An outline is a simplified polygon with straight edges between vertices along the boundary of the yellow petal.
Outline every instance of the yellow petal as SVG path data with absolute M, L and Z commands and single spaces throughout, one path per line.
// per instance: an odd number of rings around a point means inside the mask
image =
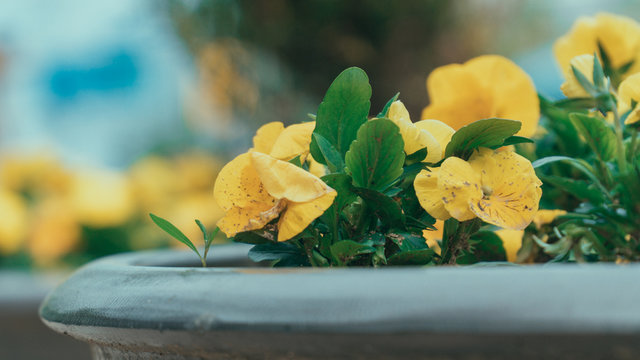
M 288 240 L 302 232 L 314 220 L 323 214 L 332 204 L 338 192 L 333 190 L 310 202 L 301 203 L 293 202 L 289 202 L 285 211 L 282 215 L 278 223 L 278 241 L 284 241 Z
M 415 123 L 416 127 L 421 130 L 430 133 L 436 140 L 440 148 L 439 152 L 429 150 L 429 152 L 425 161 L 434 163 L 441 160 L 444 156 L 445 149 L 455 132 L 453 128 L 441 121 L 427 119 Z
M 434 223 L 435 230 L 423 230 L 423 235 L 429 248 L 434 250 L 436 254 L 441 255 L 441 248 L 438 242 L 442 240 L 444 226 L 444 222 L 441 220 L 437 220 L 435 224 Z
M 259 152 L 265 153 L 267 154 L 271 152 L 275 142 L 279 135 L 284 130 L 284 126 L 282 122 L 272 122 L 266 124 L 262 126 L 257 130 L 256 134 L 253 139 L 254 146 L 253 150 Z
M 417 175 L 414 181 L 415 192 L 420 204 L 427 212 L 436 219 L 445 220 L 451 217 L 445 208 L 442 200 L 443 196 L 442 192 L 438 187 L 438 175 L 440 171 L 440 168 L 433 168 L 431 171 L 423 170 Z
M 274 199 L 266 191 L 251 161 L 251 157 L 250 153 L 245 153 L 238 156 L 222 168 L 216 179 L 214 187 L 214 197 L 219 206 L 224 210 L 228 211 L 234 208 L 240 208 L 249 207 L 257 203 L 274 203 Z
M 251 154 L 252 162 L 261 181 L 268 193 L 276 199 L 286 199 L 295 202 L 308 202 L 328 193 L 334 191 L 320 179 L 312 174 L 297 166 L 261 153 L 253 152 Z
M 593 84 L 593 76 L 594 56 L 589 54 L 577 56 L 570 60 L 570 66 L 565 71 L 565 77 L 566 81 L 561 85 L 562 92 L 568 97 L 591 97 L 584 89 L 577 79 L 572 68 L 573 67 L 580 72 Z
M 309 166 L 309 172 L 315 176 L 320 177 L 327 175 L 327 167 L 324 165 L 314 160 L 313 157 L 308 157 L 307 159 Z
M 471 211 L 484 221 L 506 229 L 521 230 L 530 224 L 537 211 L 541 193 L 541 182 L 537 177 L 531 163 L 525 158 L 511 151 L 495 151 L 488 149 L 482 149 L 473 154 L 469 160 L 471 167 L 481 174 L 482 196 L 478 199 L 472 199 L 469 205 Z
M 533 221 L 538 229 L 542 227 L 542 226 L 553 222 L 556 217 L 564 215 L 567 213 L 565 210 L 555 209 L 557 210 L 539 210 L 534 217 Z
M 433 135 L 426 131 L 421 130 L 412 123 L 410 119 L 409 114 L 405 107 L 401 101 L 396 101 L 390 106 L 388 117 L 392 121 L 397 125 L 404 142 L 404 151 L 409 155 L 414 153 L 426 147 L 428 152 L 427 158 L 423 161 L 428 162 L 436 162 L 440 160 L 435 158 L 442 152 L 441 146 Z
M 636 73 L 623 80 L 619 86 L 618 95 L 619 113 L 624 113 L 630 110 L 633 101 L 640 103 L 640 73 Z M 640 115 L 639 110 L 640 108 L 637 104 L 636 106 L 626 119 L 624 124 L 631 124 L 640 120 Z
M 269 204 L 265 203 L 243 208 L 235 207 L 226 212 L 223 218 L 219 220 L 217 224 L 220 229 L 229 237 L 235 236 L 239 232 L 261 229 L 272 220 L 278 217 L 286 205 L 286 201 L 282 200 Z
M 502 229 L 495 232 L 501 238 L 507 257 L 507 261 L 514 262 L 517 260 L 517 253 L 522 246 L 522 242 L 524 231 L 522 230 L 516 230 Z
M 270 155 L 281 160 L 289 160 L 299 155 L 304 155 L 308 153 L 312 134 L 315 128 L 315 122 L 308 122 L 306 123 L 296 124 L 289 126 L 282 131 L 276 139 L 270 152 Z
M 442 193 L 442 199 L 445 208 L 451 216 L 460 221 L 465 221 L 477 217 L 470 209 L 469 204 L 482 199 L 482 191 L 480 187 L 480 174 L 474 170 L 468 162 L 456 157 L 449 157 L 442 163 L 438 179 L 438 187 Z
M 0 221 L 0 255 L 10 255 L 19 251 L 27 234 L 29 227 L 27 207 L 25 201 L 19 196 L 16 193 L 0 189 L 0 214 L 2 214 L 2 221 Z

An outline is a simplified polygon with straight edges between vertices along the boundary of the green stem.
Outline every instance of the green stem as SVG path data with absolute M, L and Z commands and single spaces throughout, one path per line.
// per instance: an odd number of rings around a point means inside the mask
M 204 257 L 200 257 L 202 265 L 202 267 L 206 268 L 207 267 L 206 258 Z
M 447 264 L 451 265 L 456 264 L 457 258 L 462 250 L 468 249 L 469 245 L 468 241 L 473 234 L 479 229 L 482 223 L 480 219 L 476 218 L 471 220 L 462 222 L 458 227 L 457 230 L 454 234 L 448 236 L 445 249 L 443 249 L 443 255 L 441 259 L 441 264 Z
M 636 149 L 638 141 L 637 140 L 638 131 L 636 127 L 633 127 L 629 154 L 628 159 L 629 162 L 634 163 L 636 155 Z
M 627 168 L 626 157 L 624 152 L 623 133 L 622 125 L 620 121 L 620 117 L 619 117 L 617 105 L 613 105 L 614 123 L 616 138 L 616 144 L 617 162 L 619 170 L 622 173 L 626 172 Z

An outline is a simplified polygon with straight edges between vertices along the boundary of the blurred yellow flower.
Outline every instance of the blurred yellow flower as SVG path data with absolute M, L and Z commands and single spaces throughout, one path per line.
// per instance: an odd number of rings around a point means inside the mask
M 640 121 L 640 73 L 638 73 L 630 76 L 622 81 L 618 89 L 618 110 L 620 114 L 630 111 L 630 112 L 625 121 L 625 124 L 632 124 Z M 634 102 L 637 104 L 632 108 Z
M 136 208 L 131 185 L 127 177 L 121 173 L 103 170 L 79 172 L 73 179 L 69 195 L 69 203 L 79 222 L 85 225 L 98 228 L 122 225 L 132 216 Z
M 572 58 L 569 65 L 564 71 L 565 82 L 561 85 L 561 89 L 565 96 L 569 98 L 590 97 L 590 96 L 584 89 L 577 79 L 573 71 L 574 68 L 585 76 L 590 83 L 593 84 L 593 76 L 594 56 L 591 54 L 584 54 Z
M 81 238 L 81 230 L 75 214 L 69 206 L 63 199 L 57 198 L 51 198 L 38 204 L 34 210 L 33 221 L 31 225 L 31 229 L 27 244 L 29 252 L 37 264 L 44 266 L 52 264 L 54 261 L 67 254 L 79 246 Z
M 71 176 L 62 166 L 60 162 L 54 157 L 48 154 L 39 153 L 32 155 L 21 155 L 21 156 L 5 154 L 0 160 L 0 182 L 6 188 L 13 191 L 26 192 L 35 197 L 45 197 L 52 194 L 58 194 L 64 192 L 68 188 Z
M 523 126 L 517 135 L 529 137 L 535 134 L 539 118 L 539 102 L 537 93 L 533 83 L 529 76 L 513 62 L 501 56 L 493 55 L 484 55 L 470 60 L 463 64 L 452 64 L 436 68 L 429 76 L 427 80 L 427 89 L 432 103 L 424 109 L 422 115 L 422 119 L 439 119 L 456 130 L 477 120 L 496 117 L 521 121 Z
M 595 17 L 580 17 L 573 25 L 569 32 L 560 38 L 554 43 L 553 50 L 560 68 L 564 71 L 569 68 L 571 59 L 580 55 L 598 53 L 598 42 L 600 42 L 610 61 L 612 66 L 617 69 L 632 61 L 636 61 L 623 76 L 623 78 L 640 70 L 640 64 L 638 60 L 640 56 L 640 24 L 628 17 L 599 12 Z
M 452 128 L 442 122 L 435 120 L 424 120 L 414 124 L 411 120 L 408 111 L 402 102 L 398 100 L 392 103 L 389 109 L 388 118 L 396 124 L 404 141 L 404 150 L 408 156 L 426 147 L 427 149 L 427 155 L 423 162 L 434 163 L 440 161 L 443 157 L 445 148 L 454 132 Z
M 22 198 L 16 194 L 10 191 L 0 189 L 0 214 L 1 218 L 0 225 L 0 255 L 10 255 L 20 251 L 28 229 L 28 222 L 27 207 Z
M 512 262 L 516 262 L 517 258 L 517 254 L 521 247 L 522 247 L 522 243 L 524 234 L 524 230 L 501 229 L 494 232 L 501 238 L 507 257 L 507 261 Z
M 260 229 L 272 220 L 280 216 L 278 224 L 278 241 L 286 241 L 303 231 L 311 222 L 322 214 L 332 204 L 337 193 L 314 175 L 292 164 L 258 152 L 249 152 L 238 156 L 222 169 L 215 183 L 214 196 L 219 205 L 227 213 L 217 224 L 227 236 L 233 236 L 239 232 Z
M 178 191 L 178 178 L 180 177 L 171 161 L 166 158 L 158 156 L 148 156 L 133 164 L 129 172 L 134 194 L 141 208 L 149 212 L 154 211 L 168 202 L 172 202 Z
M 159 213 L 166 214 L 167 218 L 170 218 L 173 224 L 183 231 L 186 236 L 191 239 L 202 239 L 202 234 L 194 219 L 200 220 L 205 227 L 211 229 L 215 228 L 215 223 L 224 216 L 224 212 L 216 203 L 209 190 L 206 192 L 195 192 L 187 194 L 175 199 L 173 203 L 163 209 L 158 209 Z M 179 242 L 172 242 L 177 246 L 184 246 Z
M 453 217 L 461 222 L 478 217 L 485 222 L 509 229 L 523 229 L 533 220 L 541 195 L 540 183 L 531 164 L 528 160 L 512 151 L 496 151 L 480 147 L 470 158 L 468 162 L 456 157 L 447 158 L 440 167 L 430 171 L 424 170 L 417 175 L 414 184 L 416 194 L 421 205 L 426 211 L 437 219 L 444 220 Z
M 559 209 L 551 210 L 541 209 L 535 214 L 533 221 L 538 229 L 544 225 L 552 223 L 558 216 L 566 215 L 567 211 Z

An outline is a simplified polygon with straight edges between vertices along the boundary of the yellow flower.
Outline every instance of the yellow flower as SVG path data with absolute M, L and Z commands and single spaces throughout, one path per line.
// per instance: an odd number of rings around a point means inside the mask
M 404 142 L 404 150 L 408 156 L 426 147 L 427 149 L 427 155 L 423 162 L 434 163 L 439 161 L 443 158 L 445 149 L 452 136 L 455 131 L 449 126 L 437 120 L 424 120 L 414 124 L 411 120 L 407 110 L 401 101 L 394 101 L 389 109 L 388 118 L 397 125 Z
M 640 65 L 637 60 L 640 56 L 640 25 L 632 19 L 627 17 L 604 13 L 600 13 L 593 17 L 580 17 L 574 24 L 570 31 L 555 42 L 553 48 L 558 63 L 563 71 L 569 68 L 570 62 L 573 58 L 579 55 L 598 53 L 598 42 L 600 42 L 612 65 L 616 69 L 631 61 L 636 61 L 625 75 L 636 73 L 640 70 Z
M 564 214 L 568 213 L 564 210 L 557 209 L 553 210 L 544 210 L 540 209 L 536 214 L 533 221 L 537 228 L 540 229 L 544 225 L 552 223 L 558 216 L 566 215 Z
M 81 237 L 81 229 L 74 213 L 64 199 L 53 197 L 39 203 L 34 211 L 34 217 L 31 232 L 27 243 L 29 252 L 35 261 L 37 263 L 44 266 L 52 263 L 56 260 L 74 250 L 79 244 Z
M 417 175 L 414 184 L 416 194 L 421 205 L 426 211 L 437 219 L 444 220 L 453 217 L 461 222 L 478 217 L 488 223 L 509 229 L 523 229 L 533 220 L 541 195 L 540 183 L 531 164 L 528 160 L 512 151 L 497 151 L 481 148 L 470 157 L 468 162 L 456 157 L 447 158 L 440 167 L 430 171 L 424 170 Z
M 227 236 L 233 236 L 239 232 L 260 229 L 272 220 L 280 216 L 278 224 L 278 241 L 285 241 L 300 233 L 314 220 L 330 207 L 337 193 L 314 175 L 292 164 L 258 152 L 248 152 L 237 157 L 224 167 L 216 180 L 214 191 L 215 199 L 226 214 L 217 224 Z
M 103 170 L 105 171 L 85 171 L 78 173 L 73 180 L 69 195 L 69 202 L 77 217 L 78 221 L 86 225 L 99 228 L 116 226 L 121 225 L 128 220 L 133 213 L 136 206 L 132 192 L 132 187 L 128 178 L 117 172 Z
M 258 129 L 253 139 L 254 145 L 254 151 L 270 155 L 276 159 L 288 161 L 300 155 L 303 162 L 309 153 L 309 147 L 311 140 L 312 134 L 315 128 L 315 122 L 308 122 L 291 125 L 285 128 L 281 122 L 273 122 L 264 125 Z
M 494 117 L 517 120 L 522 122 L 522 127 L 518 135 L 529 137 L 535 133 L 539 118 L 539 103 L 538 96 L 532 81 L 526 73 L 515 64 L 502 56 L 492 55 L 485 55 L 470 60 L 463 64 L 451 64 L 437 68 L 430 74 L 427 80 L 427 89 L 432 103 L 424 109 L 422 115 L 422 119 L 439 119 L 456 130 L 477 120 Z
M 620 114 L 626 113 L 627 111 L 632 110 L 631 111 L 625 121 L 625 124 L 631 124 L 640 121 L 640 73 L 637 73 L 628 77 L 624 80 L 623 80 L 618 89 L 618 110 Z M 636 102 L 635 108 L 631 108 L 633 102 Z
M 507 257 L 507 261 L 511 262 L 515 262 L 517 259 L 517 254 L 522 246 L 522 242 L 524 233 L 524 230 L 501 229 L 494 232 L 501 238 L 503 245 Z
M 8 189 L 14 191 L 26 191 L 31 195 L 37 197 L 45 197 L 52 194 L 58 194 L 67 190 L 71 176 L 54 157 L 45 153 L 26 156 L 17 156 L 5 155 L 0 160 L 0 182 Z
M 429 248 L 433 249 L 436 254 L 441 254 L 441 248 L 438 242 L 442 240 L 444 227 L 444 221 L 438 220 L 434 223 L 435 230 L 423 230 L 423 235 Z
M 10 255 L 19 251 L 25 238 L 28 226 L 27 206 L 21 197 L 14 193 L 9 191 L 0 189 L 0 214 L 2 218 L 0 221 L 0 255 Z
M 569 98 L 586 97 L 591 97 L 584 89 L 577 79 L 573 71 L 574 68 L 585 76 L 590 83 L 593 84 L 593 76 L 594 56 L 589 54 L 584 54 L 572 58 L 569 65 L 566 69 L 563 69 L 566 81 L 561 85 L 561 89 L 565 96 Z

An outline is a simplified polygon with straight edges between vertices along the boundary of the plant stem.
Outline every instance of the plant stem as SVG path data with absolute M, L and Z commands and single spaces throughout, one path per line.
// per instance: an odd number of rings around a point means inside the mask
M 456 264 L 457 258 L 462 250 L 470 248 L 469 247 L 468 239 L 478 230 L 482 223 L 480 219 L 477 218 L 460 223 L 456 232 L 448 237 L 446 249 L 443 250 L 443 255 L 440 263 L 452 265 Z
M 626 172 L 627 168 L 626 157 L 624 152 L 623 133 L 622 125 L 620 121 L 620 117 L 618 111 L 617 105 L 613 105 L 614 123 L 616 138 L 616 154 L 619 171 L 622 173 Z

